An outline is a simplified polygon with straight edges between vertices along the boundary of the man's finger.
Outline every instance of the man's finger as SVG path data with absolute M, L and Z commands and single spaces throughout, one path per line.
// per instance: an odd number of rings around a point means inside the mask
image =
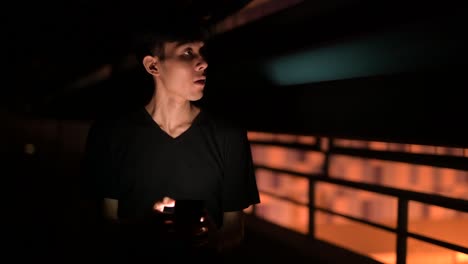
M 157 201 L 153 206 L 153 209 L 160 212 L 164 212 L 164 207 L 174 207 L 175 205 L 175 200 L 169 197 L 164 197 L 161 201 Z

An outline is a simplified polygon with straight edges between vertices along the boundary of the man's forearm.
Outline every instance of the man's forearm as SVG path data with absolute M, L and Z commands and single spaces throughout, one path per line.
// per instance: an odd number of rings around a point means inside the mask
M 242 212 L 233 212 L 225 214 L 223 222 L 223 226 L 219 229 L 216 236 L 217 242 L 216 241 L 218 251 L 223 252 L 234 250 L 240 246 L 244 238 L 244 217 Z
M 244 238 L 243 229 L 237 228 L 235 229 L 230 229 L 226 230 L 224 229 L 220 230 L 218 237 L 218 250 L 222 252 L 229 251 L 235 249 L 240 246 Z

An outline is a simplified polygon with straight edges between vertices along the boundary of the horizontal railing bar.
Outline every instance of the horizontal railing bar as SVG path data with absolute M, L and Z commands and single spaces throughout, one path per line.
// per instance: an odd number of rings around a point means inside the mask
M 250 143 L 252 145 L 257 145 L 276 146 L 282 147 L 310 151 L 321 151 L 319 146 L 316 142 L 316 144 L 310 144 L 310 145 L 298 143 L 291 143 L 272 141 L 261 141 L 251 140 Z
M 304 206 L 308 206 L 308 203 L 303 203 L 288 197 L 281 195 L 276 194 L 268 191 L 260 190 L 260 192 L 273 197 L 276 198 L 290 202 L 297 205 Z
M 354 221 L 368 225 L 391 232 L 395 232 L 396 234 L 396 229 L 380 224 L 363 219 L 348 215 L 340 213 L 327 209 L 319 207 L 315 207 L 316 210 L 324 212 L 330 214 L 338 216 Z
M 464 254 L 468 254 L 468 248 L 439 240 L 421 235 L 409 232 L 407 234 L 408 237 L 411 237 L 428 243 L 440 246 L 446 248 L 456 251 L 466 253 Z
M 401 162 L 413 164 L 418 165 L 426 165 L 430 166 L 448 168 L 462 170 L 468 170 L 468 158 L 464 157 L 443 155 L 427 154 L 412 153 L 392 151 L 381 151 L 365 149 L 355 149 L 332 146 L 330 149 L 330 155 L 338 154 L 342 155 L 346 155 L 356 157 L 376 159 L 381 160 Z
M 368 191 L 391 196 L 398 197 L 402 197 L 409 200 L 420 202 L 428 204 L 456 210 L 464 212 L 468 212 L 468 200 L 458 199 L 443 196 L 436 194 L 428 194 L 388 187 L 371 184 L 338 179 L 331 177 L 324 177 L 323 174 L 305 174 L 283 169 L 274 168 L 262 165 L 256 165 L 257 168 L 269 170 L 282 173 L 305 177 L 312 181 L 325 182 L 339 185 Z
M 271 167 L 267 165 L 261 165 L 257 163 L 255 166 L 255 167 L 259 169 L 263 169 L 272 171 L 280 173 L 291 174 L 291 175 L 306 178 L 311 179 L 319 177 L 323 177 L 323 174 L 321 173 L 305 173 L 293 171 L 285 169 Z

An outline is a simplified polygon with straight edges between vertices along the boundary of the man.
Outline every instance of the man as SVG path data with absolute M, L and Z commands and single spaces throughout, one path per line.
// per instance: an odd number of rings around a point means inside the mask
M 245 129 L 210 113 L 194 103 L 202 99 L 206 82 L 207 61 L 204 56 L 205 34 L 191 23 L 170 23 L 170 27 L 162 28 L 140 35 L 137 47 L 137 58 L 145 72 L 152 78 L 154 89 L 152 97 L 145 105 L 131 111 L 94 122 L 89 131 L 83 164 L 87 193 L 102 202 L 102 215 L 116 226 L 129 226 L 148 227 L 147 223 L 160 224 L 172 231 L 174 219 L 167 219 L 168 213 L 163 212 L 175 204 L 177 213 L 177 201 L 202 201 L 206 214 L 192 225 L 200 228 L 193 232 L 194 241 L 218 252 L 225 252 L 240 245 L 244 234 L 243 209 L 259 202 L 250 147 Z M 160 245 L 164 245 L 168 232 L 156 232 L 153 237 Z M 179 250 L 176 242 L 167 248 Z M 158 254 L 158 247 L 153 247 L 154 254 Z

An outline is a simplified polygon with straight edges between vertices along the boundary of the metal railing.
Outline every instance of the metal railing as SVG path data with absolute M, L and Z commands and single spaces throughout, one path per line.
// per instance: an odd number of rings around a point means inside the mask
M 424 154 L 418 154 L 390 151 L 376 151 L 364 149 L 336 147 L 331 138 L 320 138 L 326 140 L 327 144 L 323 147 L 320 140 L 314 145 L 303 145 L 295 143 L 287 143 L 272 141 L 271 142 L 250 140 L 252 145 L 259 145 L 278 146 L 295 149 L 314 151 L 319 151 L 325 154 L 325 158 L 323 166 L 323 173 L 303 173 L 257 164 L 255 168 L 307 178 L 309 181 L 309 203 L 305 204 L 283 196 L 278 195 L 274 193 L 261 191 L 266 194 L 299 205 L 305 205 L 309 207 L 309 231 L 308 236 L 314 239 L 316 238 L 315 229 L 315 212 L 319 211 L 344 218 L 396 234 L 396 264 L 406 264 L 407 254 L 407 242 L 408 238 L 412 238 L 445 248 L 468 254 L 468 249 L 467 247 L 447 242 L 412 232 L 408 231 L 408 220 L 409 210 L 408 205 L 410 201 L 414 201 L 445 208 L 457 210 L 463 212 L 468 212 L 468 200 L 458 199 L 448 197 L 435 194 L 430 194 L 377 185 L 340 179 L 332 177 L 329 173 L 329 157 L 336 154 L 356 157 L 377 159 L 382 160 L 403 162 L 418 165 L 429 165 L 429 166 L 468 170 L 468 158 L 464 157 Z M 361 218 L 341 213 L 325 208 L 316 205 L 315 197 L 316 185 L 321 182 L 333 184 L 338 186 L 347 187 L 383 195 L 387 195 L 396 198 L 398 202 L 397 213 L 397 224 L 394 228 L 380 224 Z

